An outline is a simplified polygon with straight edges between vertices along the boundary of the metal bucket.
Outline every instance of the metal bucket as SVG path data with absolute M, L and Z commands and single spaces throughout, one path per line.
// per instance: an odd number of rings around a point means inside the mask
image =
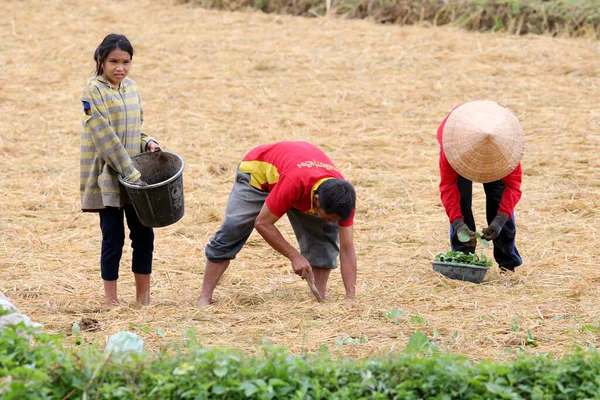
M 465 264 L 461 264 L 437 261 L 432 261 L 433 270 L 451 279 L 461 280 L 476 283 L 481 283 L 489 268 L 490 267 Z
M 148 186 L 136 185 L 126 182 L 119 175 L 119 181 L 125 188 L 127 193 L 131 199 L 135 210 L 142 224 L 149 227 L 163 227 L 173 224 L 183 217 L 184 211 L 184 202 L 183 179 L 184 162 L 183 158 L 174 153 L 166 151 L 158 151 L 154 152 L 145 152 L 133 157 L 132 162 L 135 168 L 140 171 L 142 179 Z

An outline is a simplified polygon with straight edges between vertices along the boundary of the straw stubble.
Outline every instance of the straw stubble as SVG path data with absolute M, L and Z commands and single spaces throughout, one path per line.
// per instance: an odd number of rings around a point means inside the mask
M 104 345 L 111 334 L 125 329 L 141 335 L 149 351 L 157 351 L 193 328 L 202 346 L 235 346 L 249 353 L 261 352 L 263 338 L 296 354 L 316 351 L 325 344 L 334 355 L 362 357 L 402 350 L 414 331 L 422 331 L 443 350 L 480 358 L 505 359 L 527 348 L 528 329 L 539 345 L 532 351 L 560 356 L 574 346 L 598 342 L 598 332 L 584 326 L 597 326 L 600 275 L 597 271 L 600 197 L 599 150 L 600 113 L 593 107 L 600 95 L 598 42 L 582 40 L 469 33 L 454 29 L 386 26 L 369 22 L 208 11 L 161 0 L 92 3 L 34 0 L 1 2 L 5 18 L 0 21 L 0 112 L 0 153 L 0 288 L 21 311 L 54 333 L 85 317 L 97 319 L 100 330 L 81 333 L 84 341 Z M 101 238 L 97 214 L 79 213 L 78 165 L 81 89 L 93 70 L 93 50 L 110 31 L 127 34 L 136 49 L 130 76 L 139 84 L 144 108 L 144 131 L 158 138 L 162 147 L 184 157 L 185 216 L 173 226 L 156 229 L 151 306 L 137 310 L 128 239 L 119 276 L 120 307 L 105 311 L 99 264 Z M 288 263 L 255 233 L 228 269 L 214 294 L 222 301 L 200 311 L 194 305 L 200 290 L 205 263 L 204 246 L 221 224 L 237 164 L 251 147 L 280 140 L 307 140 L 321 147 L 354 185 L 358 196 L 354 233 L 358 264 L 357 309 L 344 308 L 345 291 L 338 268 L 329 275 L 327 302 L 317 303 Z M 525 264 L 512 275 L 500 275 L 494 265 L 481 285 L 445 279 L 431 270 L 432 255 L 448 250 L 448 221 L 439 199 L 438 145 L 435 135 L 439 123 L 455 105 L 476 99 L 493 99 L 513 110 L 522 122 L 528 143 L 523 162 L 523 197 L 516 210 L 517 245 Z M 478 229 L 486 227 L 482 185 L 474 185 L 473 206 Z M 335 340 L 346 335 L 369 338 L 366 343 L 337 346 Z M 286 239 L 296 244 L 290 225 L 284 217 L 278 223 Z M 397 322 L 385 316 L 391 309 L 404 312 Z

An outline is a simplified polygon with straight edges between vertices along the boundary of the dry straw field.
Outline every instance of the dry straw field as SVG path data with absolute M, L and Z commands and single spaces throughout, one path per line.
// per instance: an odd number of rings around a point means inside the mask
M 84 333 L 84 342 L 104 344 L 109 335 L 125 329 L 141 335 L 150 351 L 181 340 L 184 333 L 195 327 L 199 343 L 210 347 L 229 346 L 260 353 L 263 339 L 297 354 L 327 345 L 334 354 L 362 358 L 403 349 L 412 333 L 422 331 L 443 350 L 483 359 L 505 360 L 518 352 L 564 354 L 574 345 L 597 344 L 600 337 L 600 161 L 600 44 L 596 40 L 470 33 L 451 28 L 383 26 L 372 22 L 209 11 L 164 0 L 82 2 L 71 0 L 0 0 L 0 229 L 0 290 L 48 332 L 68 332 L 71 324 L 85 318 L 98 319 L 100 330 Z M 182 155 L 186 162 L 184 175 L 186 215 L 179 223 L 157 230 L 151 306 L 135 309 L 129 245 L 123 261 L 119 286 L 122 306 L 104 311 L 99 266 L 100 229 L 97 215 L 79 212 L 78 171 L 81 89 L 93 71 L 92 53 L 106 33 L 126 33 L 137 50 L 130 76 L 139 83 L 145 110 L 145 131 L 159 139 L 164 148 Z M 237 161 L 253 146 L 281 140 L 307 140 L 323 148 L 357 188 L 356 242 L 359 262 L 358 307 L 345 309 L 339 271 L 332 273 L 329 302 L 318 304 L 287 262 L 254 234 L 215 292 L 221 302 L 205 310 L 194 308 L 204 269 L 204 246 L 220 224 Z M 445 279 L 431 270 L 432 255 L 448 250 L 448 225 L 438 194 L 436 126 L 456 104 L 477 99 L 493 99 L 514 110 L 523 123 L 527 138 L 522 201 L 517 205 L 518 246 L 525 263 L 513 276 L 500 275 L 495 265 L 481 285 Z M 483 189 L 475 185 L 475 220 L 484 221 Z M 347 334 L 361 343 L 335 344 Z M 385 317 L 393 309 L 405 314 L 395 320 Z M 281 228 L 294 241 L 286 220 L 282 221 Z

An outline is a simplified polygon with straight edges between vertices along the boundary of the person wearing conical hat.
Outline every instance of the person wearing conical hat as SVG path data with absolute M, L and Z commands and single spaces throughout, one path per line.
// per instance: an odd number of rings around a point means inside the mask
M 523 262 L 515 245 L 516 229 L 514 209 L 521 197 L 522 168 L 520 162 L 524 152 L 524 132 L 518 119 L 511 111 L 493 101 L 473 101 L 458 106 L 443 120 L 438 129 L 437 136 L 441 148 L 439 163 L 441 180 L 439 185 L 441 200 L 450 222 L 450 238 L 452 250 L 473 253 L 477 242 L 475 234 L 476 227 L 472 211 L 472 182 L 483 183 L 486 200 L 486 217 L 488 226 L 482 230 L 484 239 L 494 241 L 493 255 L 501 271 L 512 271 Z M 458 234 L 462 231 L 466 231 L 472 239 L 464 244 L 458 238 Z

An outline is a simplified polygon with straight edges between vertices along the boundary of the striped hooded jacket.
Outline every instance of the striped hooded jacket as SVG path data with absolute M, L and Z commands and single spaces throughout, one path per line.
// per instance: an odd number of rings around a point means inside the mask
M 81 207 L 83 211 L 95 211 L 108 207 L 120 207 L 130 202 L 124 190 L 120 188 L 118 178 L 120 174 L 127 182 L 133 182 L 140 178 L 141 174 L 132 164 L 131 157 L 144 152 L 147 142 L 154 139 L 142 133 L 143 111 L 137 85 L 133 80 L 125 77 L 119 88 L 113 86 L 104 77 L 96 76 L 87 82 L 82 92 L 80 100 L 89 105 L 91 115 L 87 115 L 82 107 L 82 120 L 80 172 Z

